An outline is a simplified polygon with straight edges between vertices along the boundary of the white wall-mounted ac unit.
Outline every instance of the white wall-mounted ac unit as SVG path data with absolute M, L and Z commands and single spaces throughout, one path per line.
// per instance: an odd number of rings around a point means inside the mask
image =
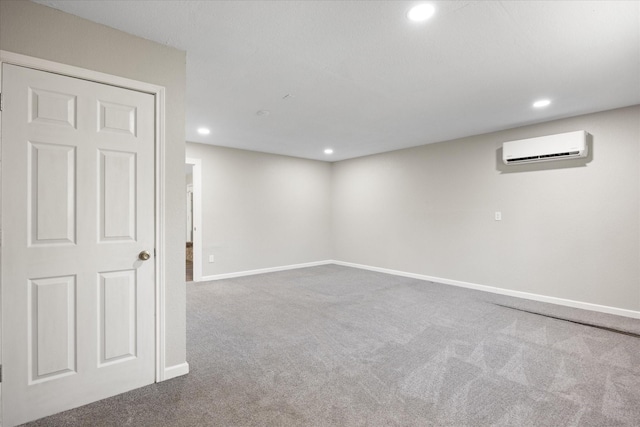
M 587 131 L 575 131 L 566 133 L 513 141 L 503 143 L 502 155 L 504 164 L 516 164 L 578 158 L 584 158 L 588 155 L 587 135 Z

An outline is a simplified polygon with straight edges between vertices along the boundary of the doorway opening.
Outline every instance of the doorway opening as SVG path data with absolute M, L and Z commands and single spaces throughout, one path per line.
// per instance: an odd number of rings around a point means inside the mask
M 185 256 L 186 260 L 186 282 L 193 282 L 193 165 L 189 164 L 185 164 L 186 182 L 186 252 Z
M 197 282 L 201 280 L 202 276 L 202 268 L 201 259 L 202 249 L 201 226 L 201 159 L 186 159 L 185 164 L 185 195 L 186 211 L 185 244 L 185 282 Z

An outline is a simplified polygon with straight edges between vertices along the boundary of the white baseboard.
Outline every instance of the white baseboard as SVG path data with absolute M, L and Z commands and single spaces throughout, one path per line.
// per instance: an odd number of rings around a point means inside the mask
M 332 264 L 362 269 L 411 278 L 488 292 L 509 296 L 554 304 L 575 308 L 588 310 L 632 318 L 640 319 L 640 311 L 631 310 L 579 301 L 507 289 L 450 279 L 371 266 L 335 260 L 326 260 L 322 261 L 266 268 L 207 276 L 202 276 L 202 281 L 211 281 L 274 272 Z
M 180 364 L 167 367 L 165 367 L 164 372 L 164 380 L 168 380 L 180 376 L 185 375 L 189 373 L 189 364 L 186 362 Z
M 507 289 L 443 278 L 436 277 L 419 274 L 400 271 L 341 261 L 332 261 L 333 264 L 357 268 L 411 278 L 477 290 L 526 299 L 593 311 L 616 315 L 631 318 L 640 319 L 640 311 L 631 310 L 578 301 Z
M 332 264 L 336 262 L 330 260 L 321 261 L 298 264 L 274 267 L 259 269 L 237 272 L 205 276 L 202 276 L 201 281 L 208 281 L 225 279 L 246 276 L 289 270 L 310 267 Z

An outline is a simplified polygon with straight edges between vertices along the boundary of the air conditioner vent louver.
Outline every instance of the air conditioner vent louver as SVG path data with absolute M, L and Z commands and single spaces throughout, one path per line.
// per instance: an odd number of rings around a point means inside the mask
M 562 157 L 560 158 L 575 157 L 579 157 L 580 153 L 579 151 L 573 151 L 571 152 L 567 152 L 552 154 L 548 154 L 536 156 L 523 157 L 519 158 L 512 158 L 507 160 L 508 164 L 523 162 L 531 162 L 549 160 L 553 160 L 553 158 Z
M 584 131 L 578 131 L 560 134 L 514 141 L 506 142 L 503 145 L 503 161 L 505 164 L 528 163 L 586 157 L 588 153 L 587 140 L 587 133 Z

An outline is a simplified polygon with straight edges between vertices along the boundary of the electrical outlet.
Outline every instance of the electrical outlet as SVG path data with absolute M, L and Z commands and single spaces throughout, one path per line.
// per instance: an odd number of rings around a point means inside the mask
M 214 263 L 214 255 L 209 255 L 209 263 Z
M 495 221 L 501 221 L 502 219 L 502 215 L 500 211 L 496 211 L 495 214 L 494 219 L 495 217 Z

